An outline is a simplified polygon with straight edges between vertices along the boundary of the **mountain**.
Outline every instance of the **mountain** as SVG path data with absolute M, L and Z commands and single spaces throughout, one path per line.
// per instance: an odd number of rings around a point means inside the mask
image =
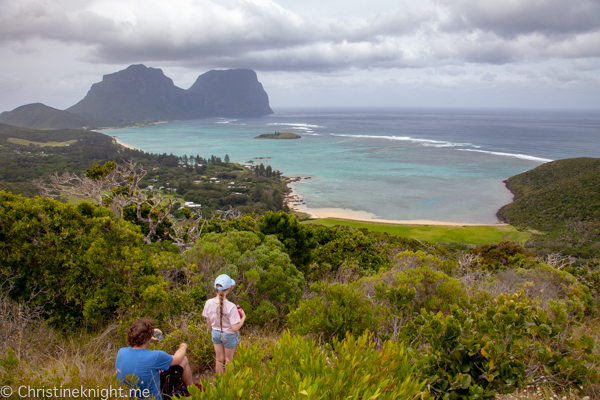
M 249 116 L 274 114 L 269 105 L 268 96 L 254 71 L 249 69 L 232 69 L 228 70 L 211 70 L 199 76 L 196 81 L 187 91 L 203 95 L 209 101 L 214 104 L 214 112 L 223 116 Z
M 0 123 L 15 126 L 34 129 L 46 129 L 93 128 L 103 126 L 100 121 L 53 108 L 40 103 L 35 103 L 18 107 L 12 111 L 8 112 L 4 112 L 0 114 Z
M 268 104 L 268 97 L 254 71 L 245 69 L 240 70 L 210 71 L 198 77 L 197 81 L 188 91 L 174 85 L 173 80 L 164 75 L 162 69 L 150 68 L 140 64 L 130 66 L 124 70 L 104 76 L 102 82 L 95 83 L 84 98 L 66 111 L 87 118 L 93 118 L 106 121 L 111 125 L 123 125 L 155 122 L 165 120 L 191 119 L 207 117 L 230 117 L 263 115 L 273 113 Z
M 165 120 L 187 119 L 201 117 L 200 113 L 195 112 L 196 104 L 200 100 L 197 95 L 194 99 L 183 89 L 176 87 L 171 79 L 165 76 L 161 69 L 148 68 L 143 65 L 131 65 L 126 69 L 112 74 L 104 75 L 101 82 L 93 84 L 84 99 L 66 110 L 79 116 L 101 119 L 113 125 L 123 125 L 141 123 L 147 123 Z

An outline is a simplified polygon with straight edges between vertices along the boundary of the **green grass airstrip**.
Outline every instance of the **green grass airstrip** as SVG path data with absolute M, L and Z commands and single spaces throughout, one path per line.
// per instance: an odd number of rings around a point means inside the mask
M 24 139 L 16 138 L 8 138 L 7 141 L 11 143 L 16 144 L 27 146 L 31 144 L 36 146 L 43 147 L 49 146 L 54 147 L 63 147 L 77 142 L 77 139 L 70 140 L 62 142 L 37 142 Z
M 326 226 L 334 226 L 338 225 L 352 227 L 358 229 L 365 228 L 372 231 L 383 232 L 393 235 L 421 240 L 431 242 L 459 243 L 479 245 L 490 243 L 497 243 L 503 241 L 514 241 L 522 243 L 529 239 L 532 233 L 519 231 L 514 227 L 509 225 L 489 226 L 448 226 L 426 225 L 401 225 L 382 223 L 374 223 L 328 218 L 304 221 L 304 224 L 314 224 Z

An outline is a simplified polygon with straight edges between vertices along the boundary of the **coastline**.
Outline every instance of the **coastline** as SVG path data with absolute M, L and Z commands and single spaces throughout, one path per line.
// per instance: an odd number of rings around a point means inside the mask
M 497 218 L 501 223 L 508 224 L 508 222 L 504 216 L 502 212 L 507 206 L 511 204 L 517 200 L 517 194 L 513 189 L 509 181 L 509 179 L 507 179 L 503 181 L 503 182 L 506 188 L 509 190 L 513 197 L 511 201 L 511 203 L 509 203 L 501 207 L 495 214 Z
M 380 219 L 374 214 L 364 211 L 340 208 L 308 208 L 301 198 L 289 184 L 299 182 L 303 179 L 311 179 L 307 177 L 287 177 L 286 184 L 288 191 L 285 200 L 290 210 L 309 215 L 310 219 L 320 219 L 329 218 L 372 223 L 377 224 L 402 225 L 421 225 L 458 227 L 465 226 L 489 226 L 498 227 L 507 226 L 507 223 L 499 222 L 495 224 L 478 224 L 428 220 L 400 220 Z
M 93 131 L 99 132 L 109 130 L 127 129 L 144 127 L 156 125 L 168 123 L 174 121 L 159 121 L 155 122 L 143 124 L 140 124 L 128 126 L 103 127 L 95 129 L 90 129 Z
M 123 147 L 133 150 L 140 150 L 128 145 L 127 145 L 118 141 L 118 138 L 115 136 L 111 136 L 113 143 L 114 143 Z M 110 136 L 109 134 L 108 136 Z

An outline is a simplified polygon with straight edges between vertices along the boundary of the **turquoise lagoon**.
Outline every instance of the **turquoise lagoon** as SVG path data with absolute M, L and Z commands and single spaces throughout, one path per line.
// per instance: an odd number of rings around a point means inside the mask
M 286 175 L 306 178 L 292 185 L 295 193 L 305 200 L 307 211 L 323 209 L 344 209 L 347 214 L 379 219 L 398 220 L 429 220 L 450 222 L 491 224 L 499 222 L 495 215 L 498 209 L 512 200 L 512 195 L 505 187 L 503 180 L 549 161 L 563 158 L 600 156 L 600 116 L 599 112 L 486 110 L 442 110 L 276 109 L 276 114 L 262 117 L 231 119 L 216 118 L 200 120 L 172 122 L 145 127 L 104 131 L 125 144 L 149 152 L 224 157 L 227 153 L 233 162 L 269 164 Z M 256 140 L 255 136 L 276 131 L 290 131 L 303 137 L 293 140 Z

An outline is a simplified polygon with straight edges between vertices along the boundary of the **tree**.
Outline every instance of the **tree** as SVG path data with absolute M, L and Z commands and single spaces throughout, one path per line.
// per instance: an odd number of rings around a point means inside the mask
M 224 160 L 225 163 L 228 164 L 230 163 L 230 158 L 228 154 L 226 154 Z
M 200 218 L 186 221 L 187 231 L 183 234 L 186 240 L 171 229 L 171 225 L 168 219 L 174 204 L 172 199 L 157 192 L 147 191 L 142 191 L 139 186 L 147 171 L 141 166 L 131 161 L 121 164 L 110 161 L 101 166 L 97 164 L 87 170 L 85 178 L 66 172 L 60 176 L 56 173 L 50 176 L 51 185 L 37 183 L 46 197 L 54 198 L 64 194 L 82 198 L 92 199 L 99 205 L 110 207 L 114 214 L 118 225 L 125 219 L 144 224 L 144 240 L 148 244 L 157 239 L 157 232 L 162 229 L 165 234 L 159 239 L 168 238 L 172 240 L 183 249 L 191 247 L 200 234 L 198 227 L 201 222 Z
M 125 221 L 118 223 L 109 209 L 95 206 L 88 202 L 84 202 L 77 206 L 42 197 L 30 199 L 0 191 L 0 279 L 14 278 L 14 287 L 8 294 L 15 301 L 30 302 L 31 306 L 42 306 L 48 313 L 48 320 L 52 325 L 64 328 L 80 325 L 100 323 L 111 319 L 119 309 L 143 302 L 144 293 L 152 287 L 159 288 L 165 284 L 155 272 L 151 256 L 143 248 L 144 240 L 137 227 Z M 31 300 L 33 293 L 38 294 Z
M 286 213 L 282 211 L 278 212 L 273 212 L 269 211 L 259 219 L 258 223 L 260 232 L 266 235 L 274 234 L 283 244 L 292 261 L 301 271 L 306 272 L 306 268 L 310 263 L 313 257 L 313 250 L 318 246 L 311 229 L 300 224 L 295 216 Z
M 264 310 L 275 309 L 277 314 L 272 317 L 279 319 L 284 318 L 297 305 L 300 300 L 305 283 L 302 273 L 292 264 L 284 247 L 274 235 L 263 236 L 254 232 L 229 230 L 223 233 L 210 233 L 203 237 L 194 248 L 184 254 L 188 261 L 194 263 L 207 279 L 206 293 L 211 293 L 213 278 L 225 272 L 234 279 L 238 288 L 232 294 L 232 301 L 239 302 L 253 319 L 260 319 L 259 313 L 252 313 L 248 311 L 260 309 Z

